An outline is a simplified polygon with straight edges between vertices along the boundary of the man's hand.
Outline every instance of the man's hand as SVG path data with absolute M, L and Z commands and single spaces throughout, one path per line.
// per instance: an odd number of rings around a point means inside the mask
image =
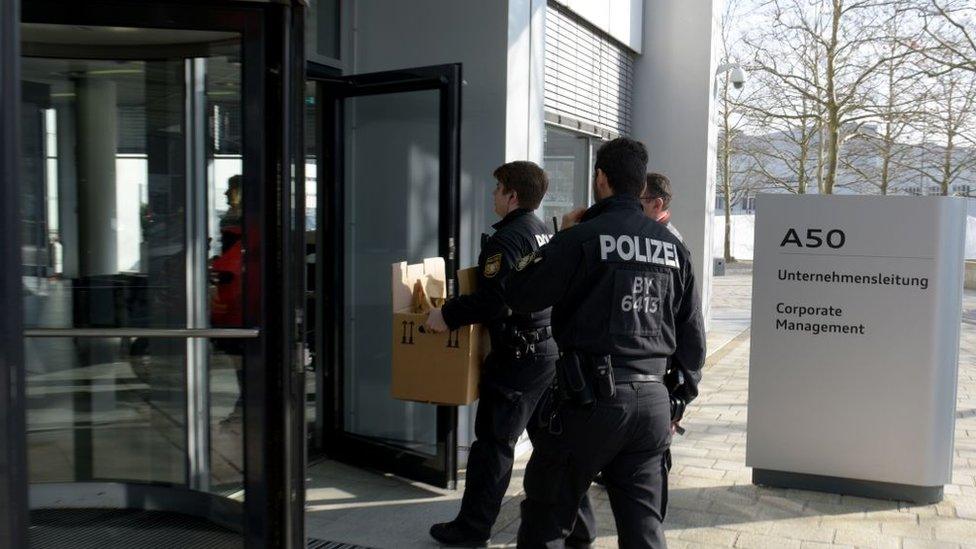
M 671 435 L 677 434 L 684 435 L 686 431 L 680 424 L 680 421 L 673 421 L 670 426 L 670 431 Z
M 441 308 L 433 308 L 430 312 L 424 326 L 428 330 L 434 333 L 441 333 L 449 330 L 449 328 L 445 322 L 443 316 Z
M 587 208 L 580 208 L 570 212 L 566 214 L 562 217 L 562 223 L 559 230 L 564 230 L 569 228 L 580 222 L 581 219 Z

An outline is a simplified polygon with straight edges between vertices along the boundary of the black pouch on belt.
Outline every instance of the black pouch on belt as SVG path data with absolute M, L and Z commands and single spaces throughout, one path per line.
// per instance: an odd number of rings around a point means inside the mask
M 573 401 L 581 405 L 590 405 L 593 401 L 593 391 L 584 375 L 579 355 L 573 352 L 566 352 L 561 355 L 556 364 L 556 368 L 564 388 L 565 394 Z
M 607 399 L 612 398 L 615 394 L 615 384 L 612 365 L 610 355 L 604 356 L 596 356 L 592 358 L 592 368 L 595 387 L 595 392 L 600 398 Z

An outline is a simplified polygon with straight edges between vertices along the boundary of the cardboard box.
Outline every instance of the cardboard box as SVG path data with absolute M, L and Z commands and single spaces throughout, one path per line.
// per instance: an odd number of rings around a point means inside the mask
M 489 337 L 481 325 L 466 326 L 454 331 L 438 334 L 421 331 L 428 314 L 412 312 L 413 295 L 416 282 L 421 281 L 431 298 L 446 297 L 445 265 L 442 258 L 428 258 L 421 264 L 408 265 L 405 261 L 392 265 L 393 328 L 392 333 L 392 373 L 391 394 L 396 399 L 448 405 L 468 405 L 478 398 L 478 387 L 481 364 L 488 351 Z M 458 271 L 459 290 L 461 295 L 473 292 L 477 282 L 477 268 L 469 268 Z

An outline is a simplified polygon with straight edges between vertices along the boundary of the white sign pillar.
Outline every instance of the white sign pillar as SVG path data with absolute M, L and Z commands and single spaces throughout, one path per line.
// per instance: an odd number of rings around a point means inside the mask
M 804 196 L 761 194 L 757 201 L 748 420 L 747 457 L 754 483 L 920 502 L 934 502 L 942 499 L 943 486 L 951 480 L 963 273 L 966 203 L 961 198 L 933 197 Z

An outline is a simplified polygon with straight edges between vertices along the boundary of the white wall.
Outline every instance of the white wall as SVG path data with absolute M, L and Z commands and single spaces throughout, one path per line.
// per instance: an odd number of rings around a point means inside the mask
M 649 170 L 667 174 L 673 186 L 672 220 L 682 233 L 691 252 L 697 281 L 701 288 L 706 325 L 710 316 L 712 227 L 714 210 L 714 189 L 716 132 L 712 86 L 716 65 L 717 29 L 724 0 L 648 0 L 643 16 L 644 53 L 637 58 L 635 70 L 633 136 L 647 144 L 650 153 Z
M 494 186 L 493 169 L 508 160 L 525 159 L 541 162 L 544 136 L 542 104 L 543 64 L 544 0 L 477 1 L 435 0 L 350 0 L 346 5 L 346 42 L 343 54 L 347 74 L 353 74 L 457 62 L 463 63 L 461 178 L 461 230 L 460 257 L 462 266 L 475 264 L 481 235 L 495 222 L 490 195 Z
M 732 255 L 737 260 L 753 260 L 755 218 L 755 214 L 733 214 L 730 219 L 731 231 L 731 239 L 730 243 Z M 715 218 L 715 222 L 713 228 L 712 255 L 717 258 L 724 257 L 725 214 L 719 213 Z
M 545 0 L 508 0 L 507 90 L 506 111 L 505 161 L 530 160 L 542 165 L 544 143 L 544 60 L 545 38 Z
M 642 27 L 644 7 L 644 0 L 554 0 L 558 3 L 566 7 L 596 27 L 605 32 L 637 53 L 642 53 Z M 688 0 L 664 0 L 672 2 L 683 2 Z M 654 0 L 650 0 L 652 4 L 649 9 L 654 9 Z

